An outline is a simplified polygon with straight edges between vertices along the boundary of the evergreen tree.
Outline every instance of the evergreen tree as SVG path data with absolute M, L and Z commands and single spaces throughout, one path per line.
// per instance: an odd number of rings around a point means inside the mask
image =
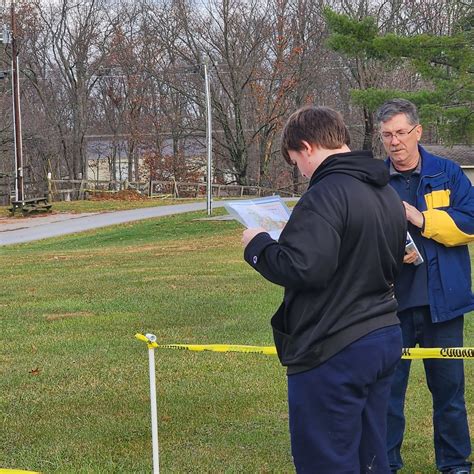
M 451 35 L 439 36 L 424 34 L 409 36 L 380 33 L 374 18 L 368 17 L 361 20 L 352 19 L 345 15 L 326 9 L 325 14 L 330 32 L 328 44 L 333 50 L 348 58 L 352 58 L 360 62 L 378 61 L 387 68 L 395 69 L 403 67 L 422 78 L 427 86 L 422 89 L 412 90 L 387 89 L 376 87 L 360 87 L 351 91 L 354 103 L 372 112 L 386 100 L 395 97 L 401 97 L 413 101 L 419 108 L 421 119 L 425 125 L 433 125 L 442 141 L 448 144 L 459 143 L 472 143 L 474 135 L 474 121 L 473 106 L 474 96 L 473 65 L 474 14 L 462 19 Z

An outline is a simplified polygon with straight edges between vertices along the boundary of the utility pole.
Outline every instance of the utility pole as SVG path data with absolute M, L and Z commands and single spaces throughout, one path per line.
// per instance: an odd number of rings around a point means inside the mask
M 207 214 L 209 217 L 212 213 L 212 117 L 211 104 L 210 87 L 207 64 L 205 62 L 204 67 L 205 88 L 206 98 L 206 105 L 207 125 L 206 129 L 207 147 Z
M 24 187 L 23 164 L 22 141 L 21 116 L 19 80 L 19 64 L 17 44 L 17 33 L 15 9 L 15 1 L 11 0 L 11 31 L 12 59 L 11 65 L 12 77 L 13 108 L 14 142 L 15 166 L 15 201 L 24 201 Z

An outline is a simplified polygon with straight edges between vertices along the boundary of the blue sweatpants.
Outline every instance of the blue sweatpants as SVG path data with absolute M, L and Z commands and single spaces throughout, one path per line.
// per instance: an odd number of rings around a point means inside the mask
M 397 325 L 377 330 L 356 341 L 316 368 L 300 373 L 288 376 L 289 419 L 292 453 L 296 469 L 299 474 L 359 474 L 368 473 L 385 474 L 390 473 L 386 448 L 386 417 L 391 383 L 395 368 L 401 356 L 402 340 L 400 327 Z

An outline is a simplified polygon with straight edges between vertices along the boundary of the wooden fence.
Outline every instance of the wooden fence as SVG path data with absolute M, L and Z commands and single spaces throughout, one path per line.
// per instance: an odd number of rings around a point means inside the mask
M 15 183 L 14 178 L 7 174 L 0 173 L 0 205 L 10 205 L 11 200 L 15 198 Z M 47 196 L 47 183 L 45 182 L 32 181 L 25 178 L 24 183 L 24 194 L 25 198 L 42 197 Z
M 48 183 L 35 183 L 35 187 L 29 185 L 25 190 L 25 198 L 41 197 L 50 194 L 51 201 L 66 201 L 87 199 L 94 194 L 99 192 L 106 193 L 115 193 L 122 190 L 135 190 L 142 194 L 152 198 L 161 198 L 165 197 L 176 198 L 204 198 L 207 194 L 207 187 L 205 183 L 169 181 L 136 182 L 120 181 L 100 181 L 53 179 L 50 183 L 50 190 L 48 194 Z M 260 197 L 278 194 L 284 197 L 291 197 L 301 195 L 290 190 L 293 186 L 281 189 L 276 189 L 258 186 L 212 184 L 212 194 L 214 198 L 239 198 L 249 196 Z M 0 181 L 0 205 L 7 205 L 11 202 L 12 182 Z
M 136 182 L 120 181 L 97 181 L 75 180 L 51 180 L 51 191 L 53 200 L 72 200 L 85 199 L 94 194 L 100 192 L 114 193 L 123 190 L 135 190 L 144 195 L 154 198 L 164 197 L 181 198 L 196 198 L 205 197 L 207 193 L 207 187 L 205 183 L 166 181 Z M 286 197 L 299 196 L 299 194 L 291 192 L 287 188 L 283 189 L 275 189 L 257 186 L 230 185 L 218 184 L 212 184 L 212 195 L 217 198 L 255 196 L 260 197 L 277 194 Z

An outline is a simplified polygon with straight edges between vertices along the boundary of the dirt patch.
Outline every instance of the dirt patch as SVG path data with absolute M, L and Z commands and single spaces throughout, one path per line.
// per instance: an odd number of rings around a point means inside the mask
M 116 191 L 104 192 L 94 192 L 90 193 L 89 200 L 94 201 L 140 201 L 149 200 L 148 196 L 146 196 L 134 190 L 123 190 L 115 192 Z
M 87 317 L 94 316 L 94 313 L 86 312 L 70 312 L 72 313 L 52 314 L 46 315 L 45 318 L 46 321 L 53 321 L 67 319 L 83 317 Z

